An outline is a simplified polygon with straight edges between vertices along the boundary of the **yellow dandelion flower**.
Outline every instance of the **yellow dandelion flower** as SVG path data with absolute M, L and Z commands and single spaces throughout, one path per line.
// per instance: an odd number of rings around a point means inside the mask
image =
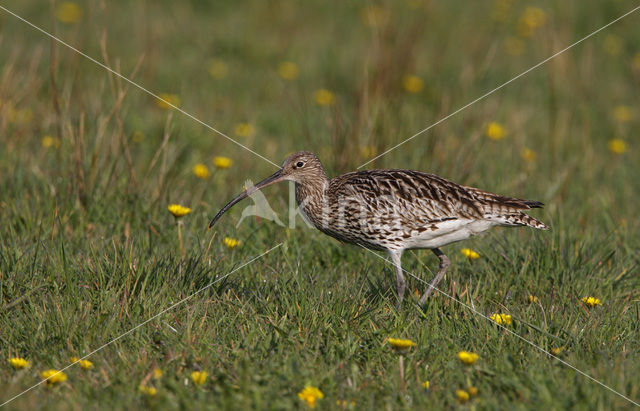
M 233 162 L 230 158 L 222 156 L 215 156 L 212 161 L 215 167 L 219 169 L 226 169 L 232 166 Z
M 209 64 L 208 71 L 211 76 L 216 79 L 221 79 L 227 76 L 229 69 L 227 64 L 223 61 L 219 59 L 212 59 Z
M 494 314 L 490 316 L 491 320 L 500 325 L 510 325 L 512 322 L 511 316 L 508 314 Z
M 633 111 L 632 107 L 625 105 L 617 105 L 612 111 L 612 115 L 615 121 L 622 123 L 630 122 L 633 118 Z
M 140 131 L 134 131 L 134 132 L 131 137 L 132 141 L 135 143 L 141 143 L 145 138 L 145 134 Z
M 155 368 L 153 371 L 153 379 L 157 380 L 163 377 L 163 371 L 159 368 Z
M 198 163 L 194 165 L 192 170 L 194 175 L 198 178 L 202 179 L 206 179 L 210 176 L 210 172 L 207 166 L 206 165 L 201 163 Z
M 506 135 L 506 131 L 504 127 L 500 123 L 494 122 L 490 122 L 487 126 L 485 132 L 486 136 L 492 140 L 496 141 L 503 139 Z
M 460 351 L 457 355 L 458 359 L 463 363 L 467 365 L 471 365 L 475 363 L 479 358 L 479 355 L 475 353 L 466 351 Z
M 477 387 L 473 386 L 471 386 L 466 389 L 467 393 L 472 397 L 477 395 L 479 391 Z
M 361 12 L 361 18 L 363 22 L 366 26 L 373 27 L 379 27 L 384 24 L 388 20 L 389 14 L 388 10 L 379 6 L 373 5 L 364 7 Z
M 139 385 L 139 391 L 143 394 L 152 397 L 156 395 L 158 393 L 157 392 L 156 388 L 149 386 L 143 385 Z
M 592 308 L 598 305 L 602 305 L 602 303 L 600 299 L 594 297 L 588 296 L 590 297 L 585 297 L 581 299 L 582 302 L 590 308 Z
M 234 131 L 237 136 L 244 137 L 249 137 L 254 135 L 255 131 L 255 130 L 254 126 L 248 123 L 239 123 L 235 125 Z
M 534 162 L 536 158 L 537 154 L 536 152 L 526 147 L 521 151 L 521 158 L 525 161 L 529 163 Z
M 293 80 L 297 78 L 299 74 L 299 69 L 295 63 L 288 61 L 280 63 L 277 69 L 278 74 L 282 79 L 289 80 Z
M 47 385 L 52 386 L 56 384 L 61 383 L 67 380 L 67 376 L 64 372 L 58 371 L 54 369 L 50 369 L 41 372 L 40 375 L 42 378 L 47 379 Z
M 29 367 L 30 363 L 26 359 L 19 357 L 13 357 L 8 359 L 9 364 L 15 369 L 23 369 Z
M 424 87 L 424 81 L 419 77 L 415 75 L 405 75 L 402 79 L 402 85 L 404 90 L 410 93 L 419 93 Z
M 456 391 L 456 396 L 458 400 L 462 403 L 464 403 L 468 401 L 469 399 L 469 394 L 464 390 L 459 389 L 457 390 Z
M 550 351 L 554 356 L 558 356 L 563 350 L 561 347 L 553 347 Z
M 307 404 L 311 408 L 315 408 L 317 399 L 322 399 L 324 396 L 322 392 L 316 387 L 311 386 L 307 386 L 297 394 L 299 398 Z
M 413 340 L 406 339 L 402 339 L 388 338 L 388 342 L 394 349 L 398 351 L 402 351 L 417 345 L 418 344 L 412 341 Z
M 626 151 L 627 147 L 627 146 L 624 140 L 619 138 L 615 138 L 608 141 L 608 150 L 614 154 L 618 154 L 618 155 L 622 154 Z
M 74 363 L 78 362 L 78 363 L 82 369 L 87 370 L 91 369 L 95 366 L 94 365 L 91 361 L 87 360 L 79 360 L 79 358 L 77 357 L 72 357 L 74 356 L 70 357 L 70 361 Z
M 169 213 L 170 212 L 175 218 L 179 218 L 184 216 L 188 214 L 192 211 L 190 208 L 180 205 L 176 204 L 172 204 L 168 206 Z
M 227 237 L 225 237 L 222 241 L 223 245 L 224 245 L 229 249 L 233 249 L 240 245 L 240 240 L 235 239 Z
M 505 39 L 504 44 L 505 49 L 507 53 L 513 56 L 517 56 L 522 55 L 525 49 L 525 42 L 519 38 L 514 36 L 510 36 Z
M 194 384 L 199 386 L 204 384 L 209 374 L 205 371 L 193 371 L 190 375 L 191 380 Z
M 156 99 L 156 105 L 163 109 L 172 109 L 180 106 L 181 101 L 178 95 L 174 94 L 166 93 L 161 93 L 158 95 L 159 99 Z
M 53 137 L 49 135 L 46 135 L 42 138 L 41 143 L 42 147 L 47 148 L 59 148 L 61 144 L 60 140 L 56 137 Z
M 613 56 L 617 56 L 621 54 L 623 50 L 623 45 L 624 47 L 623 41 L 621 37 L 614 35 L 610 34 L 605 37 L 603 42 L 603 46 L 606 52 Z
M 546 13 L 542 9 L 535 7 L 526 7 L 523 13 L 518 21 L 518 34 L 523 37 L 531 37 L 534 33 L 536 29 L 544 25 L 546 21 Z
M 326 89 L 318 89 L 314 94 L 314 98 L 317 104 L 323 106 L 330 106 L 335 104 L 336 98 L 334 93 Z
M 63 23 L 72 24 L 78 22 L 82 16 L 82 9 L 76 3 L 67 1 L 59 4 L 56 8 L 56 16 L 59 21 Z
M 427 380 L 423 382 L 422 381 L 421 385 L 423 388 L 428 389 L 429 389 L 430 385 L 430 381 L 428 380 Z
M 528 299 L 529 303 L 534 304 L 532 303 L 537 303 L 539 302 L 539 298 L 538 297 L 533 295 L 529 295 Z
M 470 260 L 480 259 L 480 255 L 475 251 L 468 248 L 463 248 L 462 250 L 461 248 L 461 253 L 467 258 Z

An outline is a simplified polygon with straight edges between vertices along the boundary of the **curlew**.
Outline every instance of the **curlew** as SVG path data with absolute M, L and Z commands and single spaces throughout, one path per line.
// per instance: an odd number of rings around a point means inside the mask
M 239 194 L 221 209 L 209 224 L 209 229 L 231 207 L 256 191 L 280 181 L 287 180 L 295 182 L 295 196 L 301 213 L 311 224 L 324 233 L 343 242 L 356 244 L 370 249 L 388 252 L 395 267 L 397 300 L 396 307 L 400 307 L 405 292 L 405 282 L 401 262 L 402 253 L 408 249 L 431 249 L 439 259 L 439 270 L 419 301 L 421 306 L 437 286 L 450 265 L 450 260 L 439 248 L 445 245 L 463 240 L 483 232 L 494 226 L 527 226 L 539 229 L 547 229 L 545 224 L 528 215 L 523 211 L 544 206 L 541 202 L 506 197 L 471 187 L 463 186 L 434 175 L 418 171 L 397 169 L 384 170 L 380 169 L 353 172 L 328 179 L 320 161 L 314 153 L 304 151 L 295 153 L 286 158 L 280 170 Z

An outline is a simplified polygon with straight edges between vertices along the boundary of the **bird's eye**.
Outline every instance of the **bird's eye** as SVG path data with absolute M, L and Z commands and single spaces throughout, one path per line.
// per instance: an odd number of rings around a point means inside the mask
M 303 167 L 304 165 L 305 164 L 301 161 L 297 162 L 296 166 L 299 168 Z

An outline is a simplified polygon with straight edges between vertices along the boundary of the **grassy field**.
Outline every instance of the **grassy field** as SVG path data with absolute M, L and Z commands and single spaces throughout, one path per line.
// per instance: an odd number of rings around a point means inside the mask
M 239 205 L 208 232 L 208 220 L 250 179 L 257 181 L 276 170 L 273 165 L 103 69 L 7 13 L 0 10 L 0 403 L 41 381 L 40 372 L 65 367 L 206 286 L 213 285 L 90 356 L 93 368 L 70 367 L 63 383 L 39 386 L 7 404 L 6 409 L 256 408 L 271 409 L 308 408 L 297 394 L 310 385 L 323 392 L 316 409 L 474 408 L 479 409 L 632 409 L 633 404 L 479 315 L 511 314 L 508 329 L 635 401 L 640 401 L 640 224 L 638 218 L 640 167 L 640 45 L 640 10 L 370 164 L 368 168 L 412 168 L 499 193 L 542 201 L 547 207 L 532 214 L 551 226 L 551 231 L 496 229 L 484 237 L 444 247 L 453 264 L 440 287 L 455 300 L 435 293 L 422 312 L 415 304 L 426 285 L 411 277 L 402 311 L 394 310 L 394 274 L 386 256 L 343 245 L 298 221 L 288 228 L 250 217 L 236 228 L 243 205 Z M 276 164 L 294 150 L 316 151 L 330 176 L 348 172 L 637 6 L 635 1 L 434 2 L 425 0 L 365 2 L 317 1 L 81 1 L 45 7 L 46 2 L 7 0 L 0 4 L 130 78 Z M 405 269 L 429 281 L 438 263 L 432 252 L 405 253 Z M 289 187 L 285 184 L 264 191 L 281 220 L 288 222 Z M 387 338 L 408 338 L 418 344 L 400 355 L 390 347 Z M 166 208 L 174 202 L 193 209 L 178 225 Z M 456 356 L 463 349 L 480 355 L 476 363 L 467 367 Z M 455 392 L 472 386 L 479 392 L 463 403 Z M 16 371 L 7 359 L 25 357 L 30 366 Z M 209 373 L 201 386 L 191 380 L 193 370 Z M 230 167 L 216 167 L 212 161 L 217 155 L 231 159 Z M 460 253 L 465 246 L 481 256 L 471 261 Z M 598 297 L 602 304 L 588 308 L 583 297 Z M 232 248 L 225 238 L 241 241 Z

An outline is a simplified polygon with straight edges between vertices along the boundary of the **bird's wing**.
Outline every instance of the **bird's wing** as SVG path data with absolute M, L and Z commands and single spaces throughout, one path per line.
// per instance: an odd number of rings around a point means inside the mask
M 349 198 L 360 203 L 362 207 L 369 207 L 373 213 L 384 216 L 393 214 L 395 218 L 423 226 L 430 223 L 454 219 L 471 218 L 481 218 L 484 214 L 480 204 L 471 192 L 462 186 L 431 174 L 408 170 L 369 170 L 341 175 L 331 180 L 329 189 L 336 202 Z

